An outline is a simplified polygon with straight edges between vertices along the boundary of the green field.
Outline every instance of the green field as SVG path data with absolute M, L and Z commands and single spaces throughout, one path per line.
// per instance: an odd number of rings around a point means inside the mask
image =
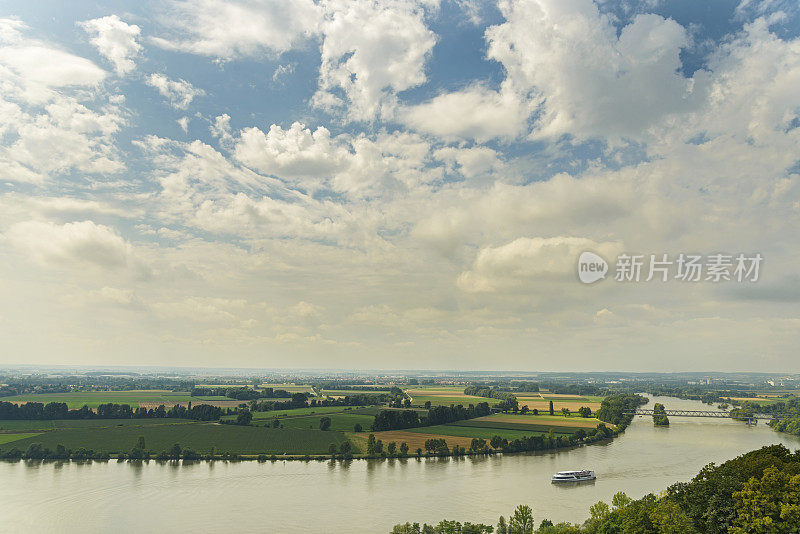
M 579 395 L 571 396 L 549 396 L 545 393 L 541 395 L 544 400 L 548 400 L 567 402 L 601 402 L 605 398 L 602 396 L 577 396 Z M 518 396 L 523 397 L 526 395 L 522 393 L 519 393 Z
M 282 390 L 286 391 L 290 393 L 313 393 L 313 389 L 311 385 L 301 384 L 296 384 L 290 383 L 286 384 L 282 383 L 265 383 L 259 385 L 258 388 L 264 388 L 269 387 L 274 389 L 272 390 Z
M 500 422 L 480 420 L 465 420 L 448 424 L 447 426 L 454 426 L 475 428 L 505 430 L 513 430 L 525 432 L 530 434 L 547 433 L 552 429 L 553 433 L 572 434 L 581 427 L 556 426 L 554 425 L 523 423 L 505 422 Z M 587 428 L 582 427 L 586 430 L 592 430 Z
M 175 392 L 163 390 L 132 390 L 128 391 L 109 391 L 87 392 L 44 394 L 30 394 L 4 397 L 0 400 L 11 402 L 39 402 L 45 404 L 52 402 L 66 402 L 69 409 L 79 409 L 85 405 L 95 410 L 100 404 L 108 403 L 127 404 L 133 407 L 138 407 L 140 403 L 157 403 L 170 407 L 175 404 L 191 402 L 197 404 L 207 401 L 233 401 L 229 398 L 220 396 L 206 397 L 192 397 L 186 392 Z
M 326 407 L 312 407 L 284 410 L 280 410 L 257 412 L 252 412 L 253 417 L 253 421 L 278 418 L 282 419 L 288 417 L 303 416 L 319 414 L 319 415 L 349 411 L 348 407 L 355 411 L 355 407 L 328 406 Z M 223 416 L 222 420 L 235 420 L 237 416 Z
M 194 423 L 195 421 L 186 419 L 164 418 L 147 418 L 143 419 L 87 419 L 83 420 L 79 419 L 73 420 L 0 420 L 0 431 L 41 430 L 52 430 L 70 428 L 103 428 L 123 426 L 137 426 L 135 427 L 169 424 L 177 424 Z
M 346 396 L 360 394 L 371 395 L 376 395 L 384 393 L 389 393 L 389 389 L 371 390 L 330 390 L 326 389 L 322 390 L 322 395 L 335 396 Z
M 412 395 L 412 404 L 416 406 L 423 405 L 426 401 L 430 401 L 433 406 L 442 405 L 446 406 L 455 405 L 461 405 L 466 407 L 470 404 L 474 405 L 480 402 L 487 402 L 490 406 L 499 403 L 500 399 L 477 397 L 469 397 L 463 396 L 459 397 L 439 396 L 430 396 Z
M 13 442 L 32 437 L 39 435 L 36 433 L 16 433 L 14 434 L 0 434 L 0 445 L 2 445 Z
M 360 424 L 364 430 L 369 430 L 374 420 L 374 416 L 345 413 L 330 414 L 331 424 L 330 430 L 353 432 L 355 424 Z M 286 428 L 290 428 L 315 429 L 319 428 L 320 418 L 325 415 L 319 415 L 309 416 L 281 419 L 281 424 Z
M 536 432 L 504 429 L 461 426 L 454 425 L 438 425 L 405 429 L 404 432 L 409 432 L 422 434 L 443 435 L 489 439 L 496 435 L 511 440 L 528 436 L 546 434 L 543 432 Z
M 46 448 L 55 449 L 59 443 L 70 449 L 84 448 L 112 453 L 127 452 L 133 448 L 139 436 L 144 436 L 147 450 L 158 452 L 169 449 L 174 443 L 179 443 L 182 448 L 194 450 L 201 453 L 209 453 L 214 446 L 220 454 L 226 452 L 244 454 L 326 454 L 331 443 L 339 445 L 348 439 L 342 432 L 299 429 L 271 429 L 260 427 L 195 423 L 172 425 L 156 425 L 148 427 L 120 427 L 100 429 L 66 429 L 47 432 L 0 445 L 0 450 L 8 450 L 14 447 L 24 451 L 31 443 L 42 443 Z

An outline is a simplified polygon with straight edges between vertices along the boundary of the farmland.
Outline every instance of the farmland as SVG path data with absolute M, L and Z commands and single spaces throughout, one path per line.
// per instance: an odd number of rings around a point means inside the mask
M 134 408 L 140 406 L 151 408 L 163 405 L 170 407 L 176 404 L 201 403 L 218 405 L 222 407 L 235 407 L 240 402 L 229 398 L 220 396 L 206 397 L 191 397 L 188 392 L 174 392 L 166 390 L 127 390 L 125 391 L 107 391 L 41 394 L 31 394 L 3 397 L 4 401 L 17 403 L 36 402 L 46 404 L 52 402 L 63 402 L 67 404 L 69 409 L 79 409 L 85 405 L 92 409 L 96 409 L 101 404 L 111 403 L 120 404 L 127 404 Z
M 195 422 L 187 419 L 163 418 L 147 418 L 145 419 L 78 419 L 56 420 L 0 420 L 0 431 L 52 430 L 75 428 L 81 429 L 106 428 L 125 426 L 139 427 L 168 424 L 180 424 L 191 423 Z
M 85 448 L 108 452 L 112 454 L 131 451 L 139 436 L 144 436 L 147 449 L 156 452 L 167 450 L 174 444 L 203 453 L 209 453 L 214 446 L 219 453 L 225 452 L 241 454 L 325 454 L 332 443 L 339 445 L 348 439 L 343 432 L 297 429 L 276 429 L 248 426 L 223 425 L 211 423 L 195 423 L 191 424 L 156 425 L 143 427 L 126 426 L 110 428 L 90 429 L 71 428 L 46 432 L 0 445 L 0 450 L 9 450 L 12 446 L 24 450 L 32 443 L 39 443 L 53 450 L 59 443 L 69 449 Z M 14 434 L 5 434 L 4 436 L 19 436 Z
M 368 430 L 374 419 L 374 416 L 348 413 L 336 413 L 328 416 L 331 420 L 330 430 L 343 431 L 353 431 L 355 425 L 360 424 L 364 430 Z M 286 418 L 281 420 L 281 424 L 286 428 L 319 428 L 319 423 L 322 415 Z
M 13 434 L 0 434 L 0 446 L 9 443 L 32 437 L 37 436 L 39 433 L 15 433 Z

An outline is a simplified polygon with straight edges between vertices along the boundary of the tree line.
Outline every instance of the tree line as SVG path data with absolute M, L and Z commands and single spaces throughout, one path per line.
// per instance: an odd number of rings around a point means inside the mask
M 501 516 L 496 525 L 465 523 L 447 520 L 431 525 L 408 522 L 394 526 L 390 534 L 671 534 L 734 534 L 757 533 L 783 534 L 797 533 L 800 522 L 800 450 L 793 453 L 781 445 L 771 445 L 745 454 L 719 465 L 708 464 L 690 482 L 676 483 L 657 495 L 651 493 L 635 501 L 621 492 L 614 495 L 610 504 L 601 501 L 589 507 L 589 518 L 582 523 L 555 523 L 543 518 L 537 528 L 532 508 L 520 505 L 507 519 Z
M 437 425 L 484 416 L 491 414 L 491 410 L 487 402 L 482 402 L 475 405 L 471 404 L 466 408 L 461 405 L 441 406 L 430 407 L 426 415 L 421 416 L 417 410 L 382 410 L 376 414 L 371 427 L 372 431 L 395 430 L 417 427 Z
M 19 420 L 95 419 L 127 419 L 150 418 L 179 418 L 205 421 L 218 420 L 225 412 L 220 407 L 204 404 L 184 406 L 176 404 L 168 410 L 164 405 L 149 409 L 143 407 L 133 408 L 127 404 L 104 403 L 99 405 L 95 412 L 85 405 L 79 409 L 68 409 L 68 404 L 61 402 L 51 402 L 46 404 L 35 402 L 29 402 L 19 405 L 10 402 L 0 401 L 0 419 Z

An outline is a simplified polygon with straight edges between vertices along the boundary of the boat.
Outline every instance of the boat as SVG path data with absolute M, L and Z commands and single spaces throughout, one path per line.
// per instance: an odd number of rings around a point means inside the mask
M 558 472 L 552 476 L 552 481 L 553 483 L 586 481 L 595 480 L 596 478 L 595 472 L 591 470 L 578 470 L 576 471 L 564 471 Z

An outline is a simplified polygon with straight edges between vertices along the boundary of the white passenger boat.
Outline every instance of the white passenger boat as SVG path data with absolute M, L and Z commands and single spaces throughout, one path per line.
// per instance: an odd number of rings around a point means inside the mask
M 595 471 L 590 470 L 580 470 L 576 471 L 564 471 L 556 473 L 552 477 L 552 483 L 588 481 L 596 479 Z

